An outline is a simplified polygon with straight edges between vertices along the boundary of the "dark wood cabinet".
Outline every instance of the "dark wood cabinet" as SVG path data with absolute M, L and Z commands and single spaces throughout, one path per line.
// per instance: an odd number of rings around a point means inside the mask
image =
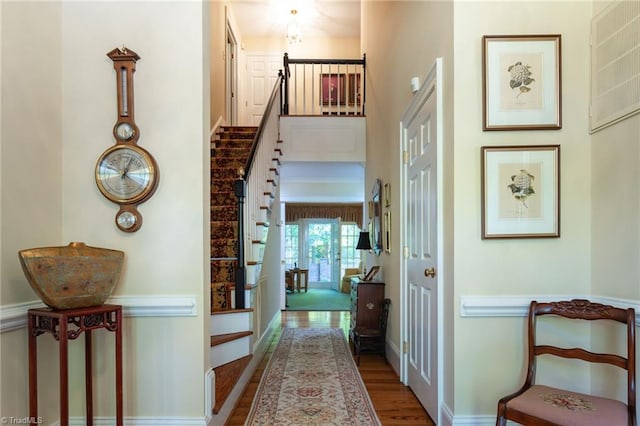
M 378 328 L 384 299 L 384 289 L 385 283 L 377 281 L 363 281 L 359 278 L 355 277 L 351 279 L 351 303 L 350 340 L 353 340 L 353 330 L 355 327 Z

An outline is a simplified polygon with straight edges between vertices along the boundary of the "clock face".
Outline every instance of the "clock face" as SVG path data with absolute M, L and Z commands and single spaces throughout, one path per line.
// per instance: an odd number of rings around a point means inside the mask
M 157 167 L 152 157 L 143 149 L 134 145 L 115 145 L 104 152 L 98 160 L 95 172 L 95 177 L 97 185 L 102 194 L 111 201 L 122 204 L 128 204 L 139 203 L 147 199 L 154 191 L 158 180 Z

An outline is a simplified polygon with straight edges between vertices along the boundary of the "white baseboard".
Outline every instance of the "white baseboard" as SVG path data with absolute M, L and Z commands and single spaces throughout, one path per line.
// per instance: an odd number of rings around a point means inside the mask
M 204 418 L 192 417 L 125 417 L 122 423 L 126 426 L 206 426 L 207 424 Z M 112 417 L 94 417 L 93 422 L 93 426 L 113 426 L 115 423 L 115 417 L 111 416 Z M 69 426 L 86 426 L 86 421 L 85 417 L 71 417 L 69 420 Z M 55 425 L 58 426 L 59 422 Z

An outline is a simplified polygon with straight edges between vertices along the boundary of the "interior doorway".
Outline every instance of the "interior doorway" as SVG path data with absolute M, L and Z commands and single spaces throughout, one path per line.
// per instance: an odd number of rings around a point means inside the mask
M 359 229 L 356 223 L 342 222 L 338 219 L 302 219 L 285 225 L 285 269 L 301 268 L 309 270 L 309 288 L 327 288 L 340 291 L 341 281 L 346 269 L 360 268 L 361 262 L 361 253 L 355 249 L 359 234 Z
M 443 226 L 442 129 L 443 125 L 442 110 L 442 60 L 438 58 L 425 81 L 401 120 L 401 147 L 407 159 L 402 165 L 401 191 L 403 195 L 401 221 L 406 224 L 401 235 L 401 245 L 407 249 L 401 268 L 401 333 L 403 343 L 407 349 L 401 359 L 401 379 L 408 385 L 437 424 L 441 424 L 443 349 L 442 339 L 443 315 Z
M 227 121 L 230 125 L 238 125 L 238 111 L 237 98 L 236 94 L 238 89 L 237 86 L 238 75 L 237 58 L 237 41 L 233 31 L 228 21 L 227 22 L 226 40 L 225 51 L 225 64 L 226 68 L 225 73 L 226 113 Z

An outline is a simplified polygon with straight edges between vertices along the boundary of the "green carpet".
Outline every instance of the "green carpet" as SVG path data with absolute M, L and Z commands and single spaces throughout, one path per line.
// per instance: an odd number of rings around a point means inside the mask
M 331 289 L 310 289 L 305 293 L 305 291 L 292 293 L 287 292 L 286 298 L 287 302 L 287 310 L 322 311 L 350 311 L 350 295 L 345 293 L 341 293 Z

